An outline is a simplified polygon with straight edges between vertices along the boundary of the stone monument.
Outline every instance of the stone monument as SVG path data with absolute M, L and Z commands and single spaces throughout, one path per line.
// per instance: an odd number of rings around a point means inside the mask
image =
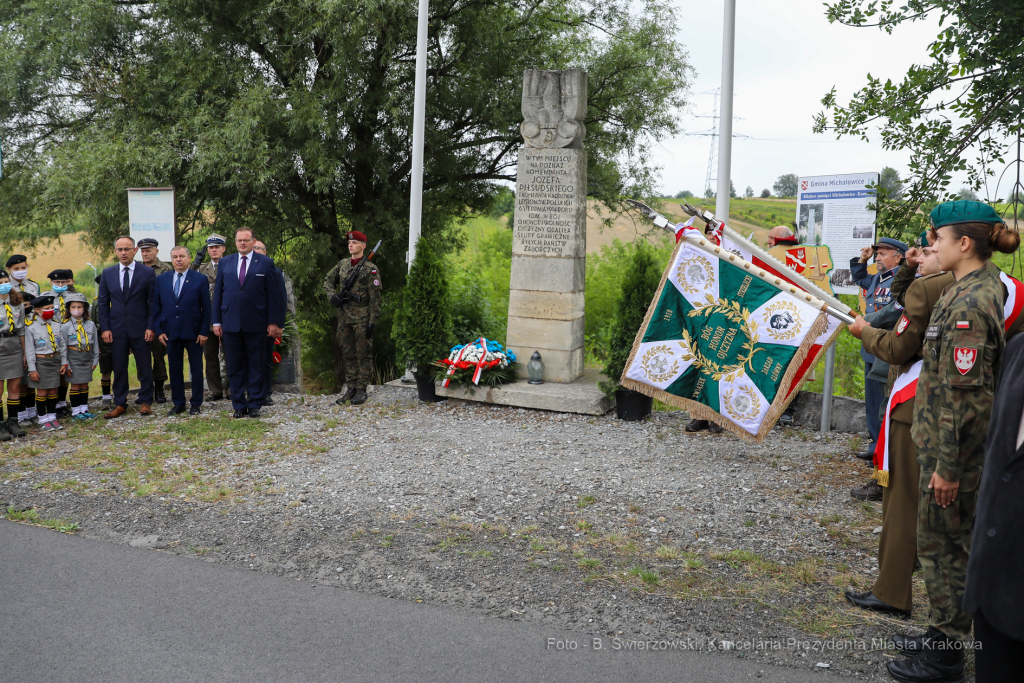
M 535 350 L 540 352 L 545 366 L 544 381 L 568 384 L 582 377 L 584 358 L 584 302 L 586 251 L 586 221 L 587 155 L 581 144 L 586 134 L 583 122 L 587 109 L 587 73 L 579 69 L 556 71 L 528 70 L 524 72 L 521 131 L 525 142 L 518 156 L 510 295 L 506 344 L 525 359 Z

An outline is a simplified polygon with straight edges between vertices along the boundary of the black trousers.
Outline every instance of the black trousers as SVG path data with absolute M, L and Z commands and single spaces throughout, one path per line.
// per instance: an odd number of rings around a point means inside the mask
M 224 332 L 222 337 L 233 408 L 237 410 L 253 410 L 262 406 L 268 385 L 265 380 L 267 346 L 266 339 L 268 334 L 264 331 L 255 333 L 236 333 Z M 248 402 L 243 398 L 248 390 Z
M 982 646 L 975 649 L 976 683 L 1007 683 L 1015 681 L 1024 681 L 1024 641 L 1017 640 L 999 631 L 986 620 L 982 612 L 978 611 L 974 616 L 974 637 Z
M 119 337 L 115 336 L 112 343 L 113 379 L 112 386 L 114 402 L 117 406 L 127 407 L 129 352 L 135 357 L 138 378 L 141 384 L 137 402 L 141 404 L 152 404 L 154 391 L 151 361 L 151 343 L 145 341 L 144 337 Z
M 185 407 L 185 394 L 183 370 L 183 354 L 187 353 L 190 366 L 190 371 L 192 386 L 191 405 L 200 406 L 203 401 L 203 355 L 204 347 L 192 339 L 169 339 L 166 351 L 169 371 L 169 378 L 171 387 L 172 401 L 175 407 Z

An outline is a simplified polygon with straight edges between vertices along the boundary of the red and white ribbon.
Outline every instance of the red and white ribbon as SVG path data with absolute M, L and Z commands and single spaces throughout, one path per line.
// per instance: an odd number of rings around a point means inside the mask
M 876 469 L 875 478 L 881 486 L 889 486 L 889 474 L 890 456 L 889 441 L 890 419 L 892 410 L 897 406 L 911 399 L 915 396 L 917 384 L 923 361 L 919 360 L 906 372 L 895 380 L 886 408 L 883 429 L 877 443 L 873 461 Z
M 1024 308 L 1024 283 L 1023 283 L 1004 273 L 1000 273 L 1000 278 L 1007 289 L 1007 296 L 1004 306 L 1004 330 L 1008 330 L 1017 319 Z
M 480 343 L 482 351 L 474 372 L 472 380 L 475 385 L 478 385 L 481 374 L 487 359 L 488 352 L 487 349 L 486 339 L 481 337 L 478 341 Z

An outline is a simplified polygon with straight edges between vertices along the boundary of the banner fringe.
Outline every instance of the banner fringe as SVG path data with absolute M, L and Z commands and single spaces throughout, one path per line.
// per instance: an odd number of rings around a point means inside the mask
M 873 477 L 881 486 L 885 487 L 889 487 L 889 472 L 884 470 L 876 470 Z

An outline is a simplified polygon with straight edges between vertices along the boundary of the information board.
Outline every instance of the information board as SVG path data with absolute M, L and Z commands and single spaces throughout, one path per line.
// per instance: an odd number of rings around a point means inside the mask
M 175 246 L 176 234 L 175 192 L 174 188 L 130 188 L 128 192 L 129 226 L 129 234 L 136 242 L 145 237 L 155 238 L 159 242 L 158 259 L 169 263 L 171 259 L 171 249 Z
M 859 289 L 853 281 L 849 266 L 851 258 L 858 257 L 862 248 L 875 243 L 876 227 L 876 210 L 867 208 L 876 202 L 876 192 L 869 185 L 878 186 L 879 173 L 867 173 L 803 177 L 799 179 L 797 202 L 797 217 L 799 243 L 828 246 L 835 265 L 830 277 L 833 290 L 840 294 L 859 294 Z

